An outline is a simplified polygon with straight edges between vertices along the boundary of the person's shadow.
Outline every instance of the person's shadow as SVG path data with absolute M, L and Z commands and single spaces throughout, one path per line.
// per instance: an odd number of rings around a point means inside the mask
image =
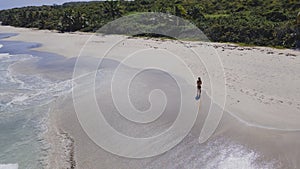
M 201 96 L 200 92 L 199 94 L 198 92 L 195 98 L 197 100 L 199 100 Z

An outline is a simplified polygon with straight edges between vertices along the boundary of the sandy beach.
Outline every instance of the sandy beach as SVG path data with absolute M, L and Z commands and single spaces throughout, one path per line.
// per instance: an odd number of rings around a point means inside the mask
M 68 61 L 72 61 L 78 56 L 92 56 L 96 58 L 102 58 L 107 50 L 119 40 L 124 40 L 117 44 L 110 50 L 109 57 L 121 62 L 125 56 L 139 50 L 166 50 L 176 54 L 194 74 L 203 77 L 203 94 L 201 98 L 199 115 L 191 132 L 178 146 L 159 156 L 145 159 L 129 159 L 114 155 L 98 147 L 86 134 L 78 121 L 73 104 L 72 92 L 55 99 L 49 117 L 46 139 L 51 145 L 49 152 L 49 168 L 129 168 L 200 168 L 212 156 L 203 157 L 200 150 L 204 150 L 214 147 L 211 153 L 219 154 L 218 166 L 211 165 L 203 168 L 233 168 L 239 166 L 243 168 L 251 168 L 255 162 L 254 168 L 300 168 L 300 141 L 300 51 L 285 49 L 276 49 L 265 47 L 243 47 L 231 44 L 195 42 L 141 38 L 135 38 L 118 35 L 110 35 L 104 36 L 78 32 L 74 33 L 58 33 L 54 31 L 25 29 L 6 26 L 0 26 L 0 33 L 18 33 L 18 35 L 5 39 L 11 41 L 37 42 L 43 45 L 32 50 L 54 53 L 65 57 Z M 221 97 L 224 87 L 226 87 L 226 94 L 225 111 L 217 129 L 209 140 L 202 144 L 198 144 L 198 138 L 209 108 L 214 101 L 211 96 L 213 92 Z M 193 85 L 195 80 L 181 74 L 185 66 L 179 65 L 175 67 L 173 73 L 186 80 L 188 84 Z M 216 72 L 209 72 L 207 67 L 213 67 L 214 61 L 209 58 L 213 55 L 218 55 L 223 66 L 223 69 L 209 69 Z M 198 60 L 191 54 L 191 49 L 202 55 L 204 63 Z M 101 85 L 96 89 L 96 93 L 108 95 Z M 72 77 L 72 72 L 65 75 L 67 79 Z M 239 148 L 241 146 L 248 151 L 244 153 Z M 33 71 L 37 68 L 29 68 L 25 71 Z M 225 145 L 230 151 L 222 151 Z M 84 90 L 80 96 L 85 97 Z M 89 107 L 85 107 L 86 111 L 89 112 Z M 86 62 L 93 63 L 93 59 Z M 149 58 L 154 53 L 149 53 Z M 221 82 L 225 80 L 225 86 Z M 104 102 L 110 105 L 110 101 Z M 174 65 L 171 61 L 169 65 Z M 179 162 L 174 164 L 174 160 Z M 220 78 L 224 75 L 225 79 Z

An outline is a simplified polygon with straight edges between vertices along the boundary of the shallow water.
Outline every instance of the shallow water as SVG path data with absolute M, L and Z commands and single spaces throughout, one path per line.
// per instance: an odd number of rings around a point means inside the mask
M 70 90 L 72 84 L 68 81 L 51 81 L 50 79 L 46 79 L 36 74 L 29 75 L 25 75 L 21 72 L 17 72 L 11 67 L 16 64 L 21 64 L 24 62 L 30 62 L 34 63 L 41 59 L 40 56 L 28 54 L 28 47 L 34 47 L 39 44 L 15 42 L 0 42 L 1 46 L 0 51 L 0 106 L 0 161 L 0 167 L 11 168 L 26 168 L 30 169 L 41 168 L 45 165 L 47 165 L 47 150 L 49 149 L 49 145 L 43 140 L 43 133 L 47 131 L 46 122 L 50 106 L 49 105 L 53 100 L 61 94 Z M 13 165 L 3 165 L 5 164 L 15 164 Z M 2 33 L 2 37 L 5 37 Z

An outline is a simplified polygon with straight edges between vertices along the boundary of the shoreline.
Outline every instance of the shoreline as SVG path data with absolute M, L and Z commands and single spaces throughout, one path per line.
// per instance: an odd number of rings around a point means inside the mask
M 276 50 L 292 50 L 299 51 L 299 49 L 295 48 L 287 48 L 279 46 L 258 46 L 250 44 L 243 43 L 225 42 L 208 42 L 210 43 L 220 45 L 225 45 L 249 48 L 268 48 Z M 33 31 L 37 31 L 54 33 L 63 34 L 68 34 L 87 35 L 92 35 L 99 34 L 96 32 L 83 32 L 79 31 L 71 32 L 60 32 L 57 30 L 42 29 L 34 28 L 17 27 L 8 25 L 1 25 L 0 23 L 0 27 L 9 27 L 17 29 L 25 29 Z M 182 40 L 172 39 L 161 37 L 154 37 L 140 36 L 136 36 L 133 38 L 150 39 L 163 41 L 167 40 L 171 40 L 186 42 L 197 42 L 196 40 L 192 40 L 186 39 L 188 40 Z M 115 34 L 114 35 L 120 36 L 124 36 L 133 37 L 123 34 Z
M 61 42 L 59 43 L 70 42 L 74 44 L 67 45 L 67 47 L 76 45 L 80 45 L 73 42 L 76 41 L 83 46 L 86 41 L 93 35 L 97 35 L 97 33 L 83 32 L 70 32 L 60 33 L 55 30 L 42 30 L 31 28 L 25 28 L 9 26 L 0 26 L 0 30 L 4 33 L 22 33 L 17 36 L 12 36 L 8 38 L 3 39 L 15 41 L 35 42 L 39 42 L 44 45 L 42 45 L 36 48 L 31 49 L 33 50 L 47 52 L 52 52 L 63 56 L 68 58 L 73 57 L 77 57 L 81 50 L 76 49 L 75 51 L 71 52 L 57 47 L 57 43 L 52 42 L 55 41 Z M 295 53 L 299 53 L 299 50 L 295 49 L 291 49 L 285 48 L 281 49 L 265 46 L 243 46 L 236 43 L 232 43 L 228 42 L 224 43 L 218 42 L 210 42 L 188 41 L 182 40 L 164 39 L 148 37 L 133 37 L 125 35 L 104 35 L 107 36 L 115 36 L 126 37 L 131 39 L 135 39 L 155 41 L 159 41 L 164 42 L 164 41 L 175 42 L 177 41 L 185 43 L 192 46 L 194 45 L 209 44 L 216 48 L 230 49 L 230 50 L 234 49 L 241 50 L 247 50 L 254 49 L 262 51 L 275 51 L 281 55 L 283 55 L 282 52 L 285 53 L 287 52 L 287 56 L 295 56 Z M 55 36 L 55 38 L 48 39 L 48 37 L 35 36 L 31 36 L 31 39 L 28 39 L 28 36 L 36 34 L 41 34 L 46 35 L 51 34 L 51 36 Z M 81 37 L 75 37 L 79 35 Z
M 291 152 L 286 155 L 292 159 L 293 147 L 300 146 L 291 140 L 299 138 L 291 132 L 284 133 L 285 128 L 300 128 L 298 121 L 300 118 L 299 112 L 300 108 L 299 95 L 295 94 L 300 89 L 296 86 L 300 80 L 298 67 L 300 62 L 300 52 L 295 50 L 285 49 L 276 49 L 265 47 L 242 47 L 232 44 L 209 43 L 209 45 L 215 49 L 221 56 L 224 66 L 226 76 L 228 92 L 227 100 L 225 109 L 238 117 L 223 116 L 226 122 L 221 123 L 219 128 L 213 136 L 225 135 L 262 150 L 270 154 L 274 153 L 280 159 L 280 150 L 272 150 L 272 145 L 281 144 L 287 147 Z M 86 140 L 82 130 L 72 111 L 75 111 L 70 107 L 65 108 L 60 105 L 53 107 L 53 111 L 49 114 L 49 127 L 51 130 L 52 136 L 50 140 L 57 146 L 52 154 L 54 159 L 60 153 L 65 154 L 61 151 L 65 146 L 70 153 L 65 158 L 68 164 L 64 164 L 71 168 L 77 166 L 79 167 L 85 164 L 84 156 L 96 146 L 92 143 L 88 143 L 87 151 L 84 151 L 82 146 Z M 51 52 L 61 55 L 69 59 L 79 54 L 80 48 L 90 36 L 90 34 L 73 33 L 61 34 L 48 31 L 43 31 L 20 28 L 4 27 L 0 26 L 1 32 L 9 30 L 20 35 L 3 40 L 11 40 L 37 42 L 43 44 L 38 48 L 33 48 L 32 50 Z M 160 46 L 175 51 L 179 45 L 176 41 L 139 38 L 129 38 L 124 47 L 119 46 L 116 54 L 132 49 L 149 48 L 160 48 Z M 264 133 L 265 129 L 248 126 L 244 123 L 236 122 L 233 118 L 240 118 L 251 124 L 256 124 L 275 128 L 277 130 Z M 248 132 L 255 136 L 260 136 L 263 143 L 256 145 L 255 141 L 246 136 L 242 139 L 232 131 L 239 133 Z M 266 142 L 271 140 L 267 137 L 275 137 L 279 135 L 285 135 L 290 140 L 282 140 L 278 143 L 273 143 L 268 146 Z M 110 45 L 110 41 L 120 36 L 114 35 L 104 37 L 100 37 L 99 43 L 102 43 L 105 48 Z M 199 42 L 184 42 L 186 46 L 204 51 L 203 43 Z M 201 75 L 205 76 L 201 70 L 197 70 L 198 66 L 193 64 L 194 60 L 188 58 L 183 58 L 189 65 L 193 69 Z M 127 163 L 127 161 L 118 157 L 114 158 L 107 153 L 101 151 L 92 153 L 90 158 L 96 158 L 99 153 L 102 155 L 117 159 Z M 61 102 L 72 104 L 70 96 L 63 96 L 54 102 L 61 104 Z M 285 166 L 290 166 L 300 164 L 296 160 L 290 160 L 294 163 Z M 68 144 L 62 145 L 60 140 L 69 140 Z M 291 89 L 286 88 L 281 82 L 283 80 Z M 68 44 L 64 47 L 57 45 L 58 41 L 63 44 Z M 98 51 L 88 50 L 90 55 Z M 55 163 L 51 166 L 61 166 Z M 203 89 L 209 89 L 208 85 Z M 286 76 L 286 72 L 291 73 Z M 264 145 L 269 148 L 263 148 Z
M 49 116 L 47 122 L 47 126 L 48 130 L 44 135 L 45 141 L 51 145 L 51 147 L 48 151 L 48 163 L 47 168 L 51 169 L 52 168 L 58 168 L 73 169 L 76 167 L 75 154 L 75 149 L 74 140 L 68 133 L 64 131 L 58 126 L 57 121 L 58 117 L 58 113 L 55 112 L 57 111 L 55 108 L 59 101 L 63 99 L 64 96 L 60 96 L 59 98 L 55 99 L 52 103 L 51 109 L 49 112 Z
M 74 157 L 75 150 L 74 141 L 72 137 L 67 134 L 69 133 L 63 132 L 60 128 L 59 131 L 56 125 L 55 120 L 54 106 L 57 101 L 57 98 L 53 98 L 53 99 L 46 103 L 39 105 L 40 106 L 44 106 L 49 105 L 47 112 L 41 120 L 40 128 L 45 128 L 45 130 L 38 134 L 37 138 L 37 142 L 41 144 L 40 148 L 42 153 L 40 159 L 38 159 L 39 163 L 44 167 L 49 168 L 61 168 L 59 167 L 68 168 L 75 168 L 76 164 Z M 36 46 L 41 47 L 42 45 L 35 42 L 33 46 L 27 44 L 27 42 L 20 41 L 22 47 L 16 52 L 9 52 L 9 54 L 14 55 L 23 54 L 33 56 L 38 56 L 42 61 L 46 57 L 52 57 L 56 58 L 61 59 L 59 55 L 53 53 L 41 52 L 37 52 L 33 51 Z M 11 64 L 8 68 L 9 73 L 15 75 L 24 73 L 27 75 L 34 74 L 36 69 L 34 67 L 30 70 L 25 67 L 21 65 L 25 62 L 18 62 Z M 6 44 L 4 40 L 18 35 L 16 34 L 5 34 L 0 40 Z M 58 153 L 63 153 L 59 157 L 55 157 Z M 1 49 L 4 46 L 0 45 Z M 54 158 L 54 161 L 49 159 Z M 49 153 L 49 149 L 51 152 L 53 153 Z

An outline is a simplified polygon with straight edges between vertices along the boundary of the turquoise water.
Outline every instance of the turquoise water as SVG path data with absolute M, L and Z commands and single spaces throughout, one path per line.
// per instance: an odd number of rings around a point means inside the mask
M 22 48 L 27 48 L 29 44 L 17 42 L 15 46 L 13 42 L 0 44 L 0 45 L 0 111 L 0 168 L 3 167 L 9 168 L 40 169 L 47 165 L 47 152 L 51 146 L 43 140 L 43 135 L 47 130 L 46 123 L 51 102 L 57 97 L 63 93 L 71 89 L 71 85 L 69 81 L 56 81 L 44 78 L 37 74 L 26 75 L 21 72 L 16 72 L 12 67 L 17 64 L 28 63 L 37 63 L 41 60 L 40 56 L 35 56 L 30 54 L 23 53 Z M 13 50 L 14 47 L 18 49 Z

